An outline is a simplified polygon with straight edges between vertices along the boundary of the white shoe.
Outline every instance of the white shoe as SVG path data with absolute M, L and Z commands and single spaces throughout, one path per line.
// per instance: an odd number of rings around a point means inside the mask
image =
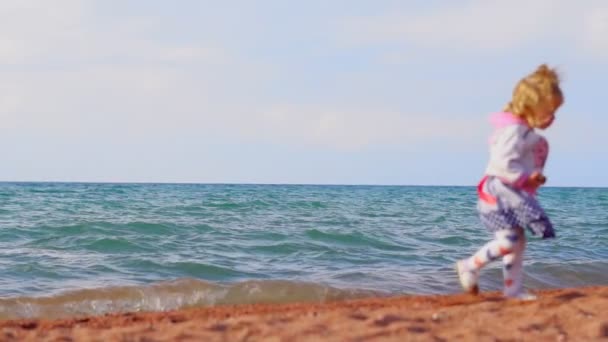
M 535 295 L 531 293 L 524 291 L 511 295 L 504 294 L 506 295 L 504 296 L 508 298 L 515 299 L 525 301 L 533 301 L 537 299 L 538 297 Z
M 459 281 L 464 291 L 470 294 L 476 295 L 479 293 L 478 278 L 478 272 L 467 269 L 464 264 L 464 260 L 461 260 L 456 263 L 456 269 L 459 279 Z

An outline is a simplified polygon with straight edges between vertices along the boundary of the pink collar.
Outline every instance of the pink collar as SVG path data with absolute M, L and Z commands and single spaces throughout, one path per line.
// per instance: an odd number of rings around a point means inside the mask
M 518 117 L 511 113 L 507 112 L 500 112 L 491 115 L 490 119 L 490 123 L 496 128 L 500 128 L 511 125 L 524 125 L 529 127 L 528 123 L 524 120 Z

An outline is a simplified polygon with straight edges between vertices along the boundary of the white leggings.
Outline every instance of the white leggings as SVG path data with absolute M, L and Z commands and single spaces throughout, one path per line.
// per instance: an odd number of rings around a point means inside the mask
M 478 271 L 490 262 L 502 257 L 503 265 L 504 287 L 504 296 L 515 296 L 523 291 L 523 258 L 526 242 L 525 233 L 522 228 L 517 227 L 513 229 L 506 229 L 500 230 L 495 233 L 495 239 L 489 242 L 485 245 L 466 261 L 466 265 L 468 269 Z

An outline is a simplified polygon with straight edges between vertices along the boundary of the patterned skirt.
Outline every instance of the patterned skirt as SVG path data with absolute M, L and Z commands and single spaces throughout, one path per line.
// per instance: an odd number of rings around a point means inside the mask
M 483 224 L 490 232 L 494 232 L 504 229 L 512 229 L 518 227 L 527 228 L 532 234 L 542 236 L 542 238 L 551 238 L 555 237 L 553 226 L 546 214 L 538 202 L 535 196 L 523 190 L 516 189 L 504 183 L 496 177 L 491 176 L 487 176 L 479 183 L 478 190 L 479 198 L 477 209 L 481 220 Z

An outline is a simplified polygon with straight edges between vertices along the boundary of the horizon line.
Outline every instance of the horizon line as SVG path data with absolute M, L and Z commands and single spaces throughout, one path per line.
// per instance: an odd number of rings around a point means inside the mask
M 150 181 L 12 181 L 0 180 L 0 184 L 80 184 L 135 185 L 256 185 L 279 186 L 356 186 L 399 187 L 474 187 L 478 184 L 461 185 L 463 184 L 367 184 L 363 183 L 359 184 L 349 183 L 293 183 L 236 182 L 197 182 L 183 181 L 185 182 L 157 181 L 152 182 Z M 608 188 L 608 186 L 568 185 L 556 185 L 552 186 L 543 186 L 546 188 L 577 188 L 600 189 Z

